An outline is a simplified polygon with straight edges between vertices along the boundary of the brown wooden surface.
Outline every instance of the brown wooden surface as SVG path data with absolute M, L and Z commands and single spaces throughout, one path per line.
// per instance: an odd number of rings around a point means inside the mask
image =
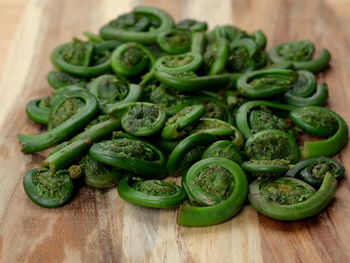
M 74 200 L 63 208 L 51 210 L 40 208 L 27 199 L 22 187 L 22 177 L 26 170 L 36 167 L 44 159 L 44 154 L 25 155 L 20 152 L 15 134 L 19 132 L 38 133 L 39 127 L 27 119 L 24 110 L 25 105 L 28 100 L 50 93 L 46 80 L 46 75 L 52 68 L 49 59 L 50 51 L 56 46 L 87 30 L 95 32 L 104 23 L 119 14 L 131 10 L 134 5 L 143 4 L 158 6 L 167 9 L 176 19 L 191 17 L 209 21 L 210 25 L 233 23 L 247 30 L 262 29 L 267 33 L 270 46 L 279 42 L 302 39 L 309 39 L 315 42 L 319 48 L 326 47 L 331 50 L 333 57 L 330 70 L 320 75 L 320 80 L 326 81 L 330 87 L 329 107 L 341 114 L 349 124 L 350 118 L 348 107 L 350 103 L 350 60 L 349 44 L 330 7 L 322 1 L 268 0 L 242 0 L 230 1 L 206 0 L 170 1 L 152 0 L 106 1 L 34 0 L 28 2 L 7 54 L 8 59 L 2 70 L 0 105 L 0 262 L 174 262 L 350 262 L 350 198 L 348 177 L 341 183 L 334 201 L 325 212 L 316 217 L 302 222 L 288 223 L 278 222 L 260 215 L 248 205 L 235 219 L 221 225 L 204 228 L 184 228 L 176 225 L 176 210 L 157 210 L 138 207 L 122 201 L 113 188 L 104 193 L 85 187 L 79 190 Z M 338 156 L 350 172 L 349 146 Z

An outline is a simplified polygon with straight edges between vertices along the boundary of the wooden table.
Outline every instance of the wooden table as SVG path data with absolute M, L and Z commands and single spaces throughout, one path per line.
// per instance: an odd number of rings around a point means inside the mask
M 28 100 L 51 93 L 45 77 L 52 68 L 49 59 L 50 51 L 59 44 L 69 40 L 74 36 L 80 37 L 83 31 L 96 32 L 100 26 L 118 14 L 131 10 L 133 6 L 140 4 L 159 6 L 166 9 L 177 19 L 188 17 L 209 21 L 210 25 L 233 23 L 247 30 L 263 29 L 269 38 L 269 47 L 279 42 L 302 39 L 309 39 L 315 42 L 318 48 L 326 47 L 331 50 L 333 57 L 330 69 L 319 76 L 320 81 L 326 81 L 330 88 L 329 107 L 338 112 L 350 123 L 350 112 L 348 108 L 350 101 L 350 55 L 349 44 L 333 13 L 323 1 L 268 0 L 243 0 L 229 1 L 205 0 L 178 1 L 151 0 L 57 1 L 32 0 L 28 2 L 7 55 L 7 63 L 2 67 L 0 126 L 0 262 L 93 262 L 297 262 L 350 262 L 350 206 L 349 179 L 342 180 L 334 201 L 320 216 L 305 221 L 291 223 L 277 222 L 259 214 L 248 205 L 233 220 L 217 226 L 202 228 L 185 228 L 176 225 L 176 210 L 157 210 L 138 207 L 121 201 L 114 188 L 105 193 L 85 187 L 79 190 L 76 197 L 71 203 L 60 209 L 42 209 L 27 199 L 22 187 L 22 177 L 26 170 L 36 167 L 45 157 L 44 153 L 25 155 L 20 152 L 16 136 L 17 132 L 38 133 L 39 127 L 25 117 L 24 107 Z M 338 157 L 350 172 L 349 146 Z

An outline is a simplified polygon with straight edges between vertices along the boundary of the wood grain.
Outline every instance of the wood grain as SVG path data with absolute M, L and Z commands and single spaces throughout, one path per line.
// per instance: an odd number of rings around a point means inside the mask
M 56 46 L 86 31 L 96 32 L 100 26 L 118 14 L 131 10 L 135 5 L 144 4 L 158 6 L 166 9 L 177 19 L 191 17 L 209 21 L 211 26 L 218 24 L 233 23 L 248 30 L 263 29 L 268 36 L 270 46 L 279 42 L 300 39 L 309 39 L 315 42 L 319 48 L 326 47 L 330 49 L 333 56 L 331 68 L 319 76 L 320 80 L 328 82 L 330 89 L 329 107 L 341 114 L 349 124 L 350 113 L 347 109 L 350 101 L 350 92 L 347 88 L 350 82 L 350 56 L 349 45 L 330 8 L 322 1 L 313 0 L 307 1 L 279 0 L 268 1 L 250 0 L 223 1 L 207 0 L 176 1 L 154 0 L 54 1 L 32 0 L 28 4 L 15 34 L 15 38 L 8 54 L 9 58 L 4 69 L 1 83 L 0 112 L 0 195 L 0 262 L 178 262 L 350 262 L 350 208 L 349 178 L 343 180 L 336 195 L 336 199 L 325 212 L 315 218 L 293 223 L 283 223 L 261 216 L 248 205 L 235 219 L 221 225 L 204 228 L 184 228 L 176 225 L 176 210 L 157 210 L 138 207 L 120 200 L 114 188 L 104 193 L 85 187 L 81 188 L 72 202 L 61 209 L 44 209 L 36 206 L 28 200 L 22 188 L 22 178 L 25 171 L 37 166 L 44 159 L 44 153 L 25 155 L 20 152 L 15 134 L 19 132 L 36 133 L 41 129 L 26 118 L 24 108 L 27 100 L 50 93 L 45 75 L 52 69 L 49 59 L 50 51 Z M 338 157 L 350 172 L 349 146 Z

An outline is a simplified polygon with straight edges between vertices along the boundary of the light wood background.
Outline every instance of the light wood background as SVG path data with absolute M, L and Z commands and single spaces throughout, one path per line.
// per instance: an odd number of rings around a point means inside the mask
M 231 23 L 248 30 L 263 29 L 268 36 L 269 46 L 284 41 L 307 39 L 314 41 L 319 48 L 326 47 L 331 50 L 333 57 L 330 70 L 320 75 L 320 80 L 328 82 L 330 89 L 329 107 L 341 114 L 349 124 L 350 118 L 348 107 L 350 103 L 350 52 L 346 24 L 350 17 L 349 1 L 339 0 L 326 1 L 308 0 L 253 0 L 187 0 L 180 1 L 152 0 L 106 0 L 102 1 L 84 0 L 79 1 L 65 0 L 1 0 L 0 5 L 0 90 L 0 262 L 82 262 L 86 263 L 107 262 L 291 262 L 350 262 L 350 198 L 348 173 L 338 189 L 334 202 L 320 216 L 300 222 L 288 223 L 278 222 L 260 215 L 248 205 L 235 219 L 217 226 L 202 228 L 184 228 L 176 225 L 176 209 L 160 210 L 141 208 L 122 201 L 114 188 L 105 193 L 85 187 L 79 190 L 75 199 L 71 203 L 60 209 L 42 209 L 27 199 L 22 187 L 22 178 L 25 171 L 35 167 L 43 160 L 44 154 L 25 155 L 20 152 L 15 134 L 19 132 L 38 133 L 40 128 L 26 118 L 24 108 L 28 100 L 48 94 L 50 90 L 45 76 L 52 68 L 49 59 L 50 52 L 55 46 L 87 31 L 96 32 L 100 26 L 120 13 L 129 11 L 136 5 L 142 4 L 158 6 L 166 9 L 177 19 L 188 17 L 209 21 L 211 25 Z M 338 157 L 350 172 L 350 150 L 347 146 Z

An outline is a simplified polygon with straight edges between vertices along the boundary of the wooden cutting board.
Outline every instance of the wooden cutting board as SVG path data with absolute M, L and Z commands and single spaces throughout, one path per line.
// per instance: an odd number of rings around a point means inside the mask
M 238 0 L 234 1 L 202 0 L 175 1 L 157 0 L 107 0 L 103 1 L 31 0 L 25 12 L 8 55 L 8 61 L 2 74 L 0 106 L 0 262 L 83 262 L 87 263 L 106 262 L 281 262 L 350 262 L 350 198 L 348 177 L 341 182 L 334 201 L 323 213 L 311 219 L 293 223 L 279 222 L 258 214 L 254 209 L 248 206 L 235 218 L 221 225 L 203 228 L 185 228 L 176 225 L 177 210 L 164 210 L 147 209 L 129 204 L 119 198 L 114 188 L 104 193 L 85 187 L 79 190 L 71 203 L 60 209 L 45 209 L 37 206 L 27 199 L 22 187 L 22 179 L 25 171 L 38 166 L 45 157 L 45 153 L 26 155 L 20 152 L 16 136 L 17 132 L 34 133 L 40 132 L 40 127 L 27 119 L 24 109 L 30 99 L 50 94 L 50 89 L 45 76 L 53 68 L 49 60 L 50 51 L 57 45 L 70 40 L 74 36 L 80 37 L 83 31 L 97 32 L 99 27 L 119 14 L 130 11 L 136 5 L 151 5 L 163 8 L 172 14 L 176 20 L 189 17 L 207 21 L 212 27 L 218 24 L 232 23 L 249 31 L 261 29 L 268 35 L 269 47 L 279 42 L 306 39 L 313 40 L 318 48 L 327 47 L 332 53 L 331 68 L 319 76 L 320 81 L 326 81 L 330 88 L 329 107 L 342 115 L 349 124 L 350 117 L 349 107 L 350 101 L 350 55 L 349 44 L 340 29 L 333 14 L 323 1 L 310 0 L 306 1 L 284 0 Z M 338 157 L 350 172 L 349 146 Z

